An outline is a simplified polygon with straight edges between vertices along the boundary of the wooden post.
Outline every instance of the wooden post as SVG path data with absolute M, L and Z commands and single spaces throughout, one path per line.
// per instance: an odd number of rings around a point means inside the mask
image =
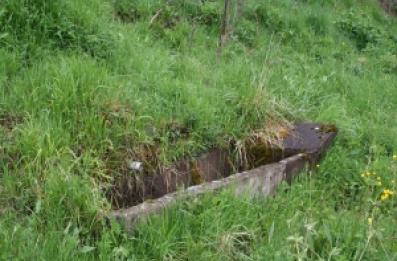
M 225 45 L 228 39 L 229 33 L 229 25 L 231 6 L 231 1 L 233 0 L 224 0 L 224 9 L 222 18 L 221 23 L 220 33 L 218 51 L 218 57 L 219 59 L 224 45 Z

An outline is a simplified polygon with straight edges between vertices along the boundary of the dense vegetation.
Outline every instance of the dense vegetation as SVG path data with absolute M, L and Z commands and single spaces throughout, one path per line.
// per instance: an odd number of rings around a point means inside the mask
M 385 12 L 378 1 L 291 0 L 269 1 L 247 0 L 231 17 L 232 28 L 227 44 L 220 49 L 218 43 L 224 1 L 162 0 L 83 0 L 3 0 L 0 4 L 0 185 L 0 259 L 194 259 L 281 259 L 393 260 L 397 258 L 397 213 L 396 209 L 397 151 L 397 23 L 391 12 Z M 258 131 L 266 136 L 271 126 L 288 121 L 310 120 L 337 124 L 340 132 L 335 145 L 319 168 L 298 180 L 290 187 L 285 185 L 275 198 L 264 200 L 232 197 L 228 192 L 193 202 L 182 202 L 164 215 L 141 225 L 134 234 L 128 235 L 116 224 L 105 224 L 103 216 L 111 208 L 106 194 L 117 177 L 129 174 L 125 166 L 128 159 L 151 160 L 165 164 L 183 156 L 193 156 L 212 147 L 222 146 Z

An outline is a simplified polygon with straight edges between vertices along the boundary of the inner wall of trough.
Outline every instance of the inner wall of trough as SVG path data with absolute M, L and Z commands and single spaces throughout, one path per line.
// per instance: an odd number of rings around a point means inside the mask
M 271 150 L 269 145 L 260 144 L 251 144 L 246 147 L 244 151 L 237 151 L 233 148 L 227 149 L 215 149 L 203 154 L 197 158 L 180 160 L 169 166 L 162 166 L 157 168 L 156 171 L 150 173 L 144 170 L 140 171 L 131 171 L 131 175 L 123 175 L 116 180 L 110 195 L 113 207 L 114 209 L 124 208 L 139 204 L 146 200 L 158 198 L 168 193 L 174 192 L 180 189 L 223 178 L 235 173 L 251 169 L 266 164 L 281 160 L 283 157 L 281 149 L 273 148 Z

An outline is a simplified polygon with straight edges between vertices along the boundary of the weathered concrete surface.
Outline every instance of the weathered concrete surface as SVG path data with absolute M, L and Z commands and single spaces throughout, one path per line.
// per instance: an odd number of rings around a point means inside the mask
M 293 179 L 301 172 L 305 169 L 309 167 L 310 159 L 307 154 L 297 154 L 297 155 L 290 157 L 280 161 L 279 163 L 283 165 L 285 168 L 285 180 L 290 184 L 291 184 Z
M 125 209 L 118 210 L 110 212 L 110 218 L 114 218 L 122 224 L 129 230 L 133 229 L 137 221 L 144 221 L 149 215 L 161 213 L 166 208 L 174 203 L 178 200 L 183 200 L 189 198 L 194 198 L 207 193 L 216 192 L 223 189 L 231 189 L 237 195 L 245 194 L 254 197 L 264 197 L 273 195 L 277 192 L 277 188 L 280 183 L 284 181 L 291 183 L 294 177 L 304 170 L 314 165 L 320 158 L 331 144 L 336 135 L 336 129 L 331 126 L 312 124 L 298 124 L 294 131 L 295 138 L 286 139 L 285 144 L 285 154 L 294 153 L 295 154 L 276 163 L 264 165 L 257 168 L 239 173 L 223 178 L 187 188 L 188 189 L 177 192 L 169 193 L 156 199 L 146 201 L 138 205 Z M 223 157 L 214 157 L 216 161 L 224 161 Z M 222 171 L 228 171 L 226 166 Z M 215 168 L 212 172 L 216 173 Z
M 336 127 L 332 125 L 327 125 L 311 123 L 300 123 L 294 125 L 292 131 L 283 141 L 282 148 L 283 146 L 283 157 L 289 157 L 301 153 L 316 154 L 320 154 L 326 150 L 336 135 L 337 131 Z M 315 157 L 314 160 L 318 160 Z
M 183 191 L 168 194 L 158 199 L 145 202 L 127 209 L 115 211 L 112 214 L 113 217 L 125 226 L 129 231 L 133 228 L 135 223 L 139 220 L 143 220 L 152 214 L 159 213 L 164 209 L 178 200 L 190 198 L 194 198 L 207 193 L 214 192 L 227 188 L 233 189 L 237 195 L 249 195 L 253 197 L 262 196 L 274 195 L 278 185 L 286 178 L 286 165 L 282 163 L 277 163 L 273 164 L 269 164 L 249 171 L 238 173 L 229 177 L 195 186 L 192 186 Z
M 125 226 L 128 230 L 132 230 L 137 221 L 144 221 L 149 215 L 161 213 L 166 208 L 174 203 L 178 200 L 182 200 L 190 198 L 194 198 L 207 193 L 216 192 L 225 189 L 232 189 L 236 195 L 247 195 L 251 197 L 262 197 L 276 195 L 278 185 L 282 182 L 287 180 L 292 177 L 305 168 L 308 161 L 307 155 L 303 154 L 299 154 L 283 160 L 277 163 L 264 165 L 258 168 L 243 172 L 218 180 L 191 187 L 182 191 L 168 194 L 160 198 L 142 203 L 127 209 L 112 211 L 111 216 Z

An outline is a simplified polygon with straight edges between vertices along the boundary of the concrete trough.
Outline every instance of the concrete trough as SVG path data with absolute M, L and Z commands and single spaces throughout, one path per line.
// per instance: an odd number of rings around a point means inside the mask
M 111 219 L 115 219 L 130 231 L 134 229 L 135 225 L 138 221 L 145 221 L 150 215 L 162 213 L 165 209 L 173 204 L 178 200 L 192 199 L 208 193 L 215 192 L 225 189 L 231 189 L 237 195 L 248 195 L 252 197 L 263 197 L 275 195 L 279 184 L 284 181 L 291 183 L 294 177 L 304 170 L 313 167 L 320 159 L 324 155 L 325 151 L 329 148 L 337 133 L 336 128 L 330 125 L 325 125 L 309 123 L 303 123 L 295 125 L 291 132 L 283 141 L 282 155 L 281 160 L 277 159 L 277 162 L 267 164 L 245 171 L 240 172 L 226 177 L 220 176 L 220 178 L 197 185 L 190 186 L 183 190 L 175 191 L 165 194 L 154 199 L 147 200 L 132 207 L 112 211 L 109 216 Z M 204 166 L 205 169 L 209 169 L 213 172 L 214 165 L 209 161 L 210 166 Z M 222 172 L 231 170 L 222 163 Z M 218 155 L 215 158 L 217 163 L 221 157 Z M 200 157 L 204 158 L 208 156 Z

